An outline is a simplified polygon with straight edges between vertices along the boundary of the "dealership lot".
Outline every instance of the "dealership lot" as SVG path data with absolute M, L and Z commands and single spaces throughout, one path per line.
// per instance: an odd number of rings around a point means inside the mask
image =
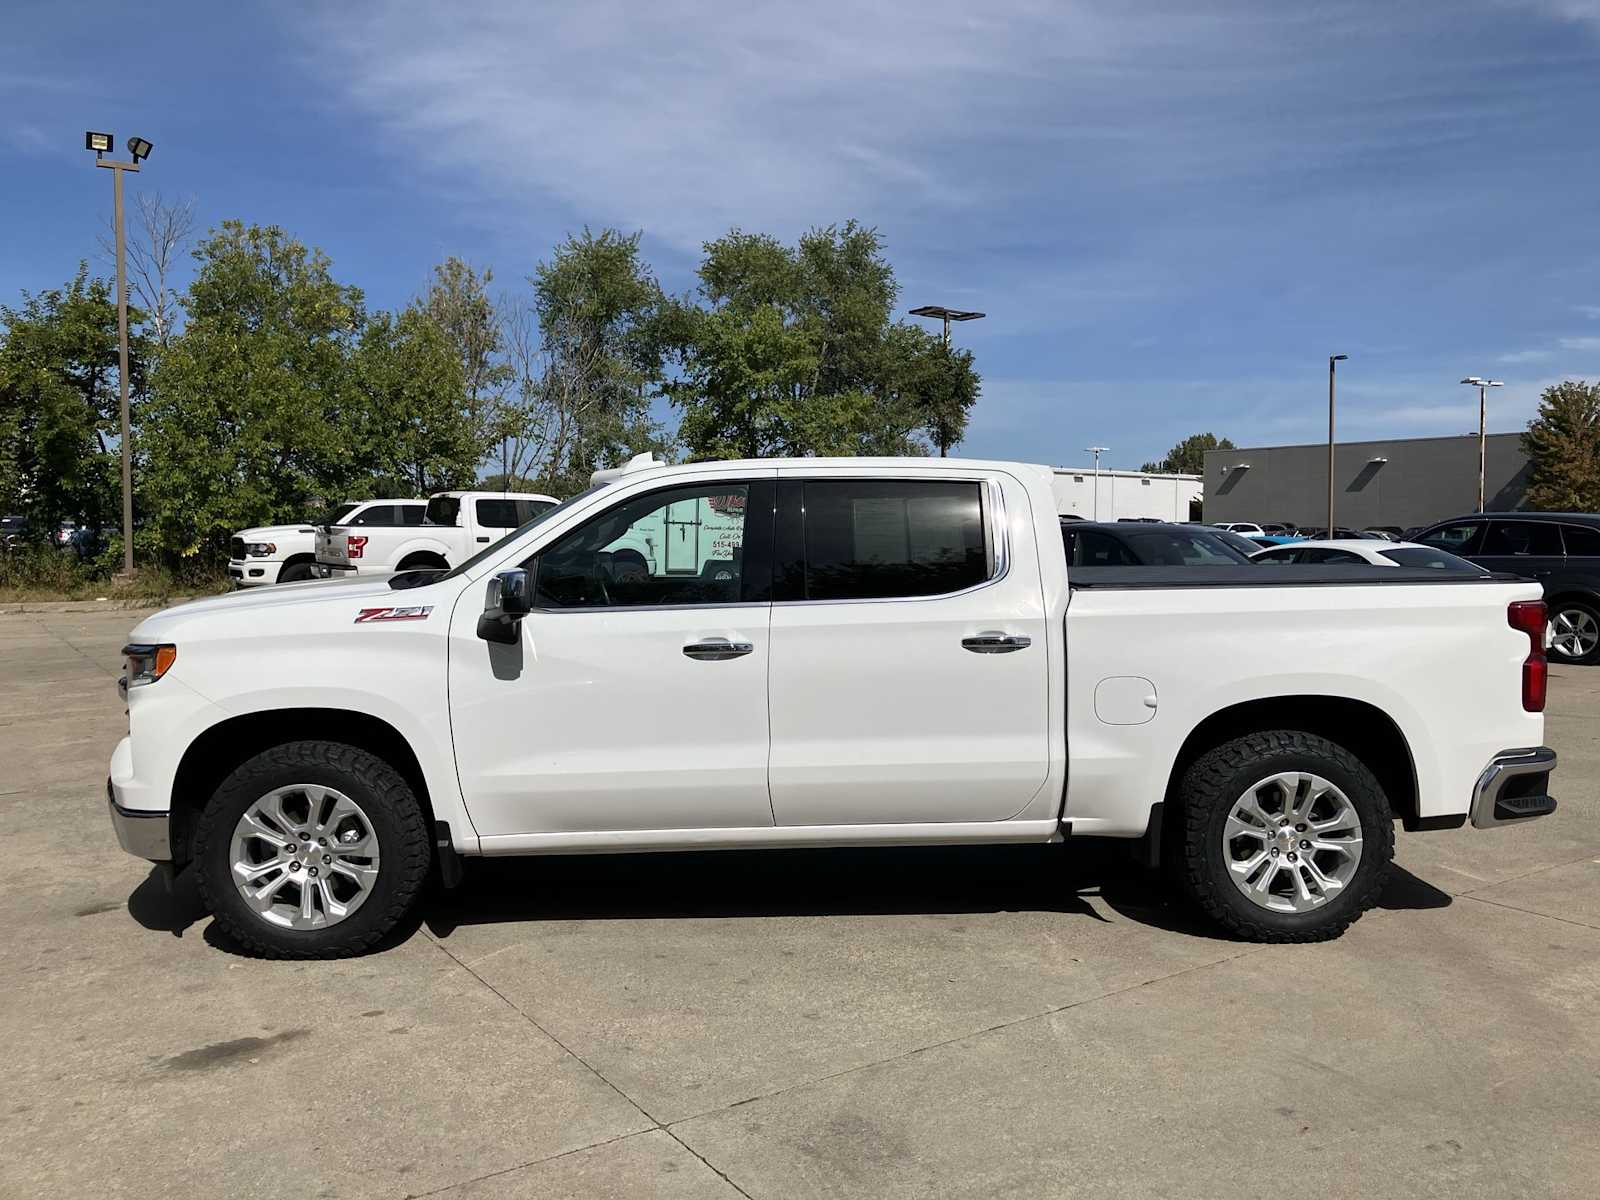
M 1600 1163 L 1600 1097 L 1592 1083 L 1600 1060 L 1600 669 L 1556 668 L 1546 738 L 1561 754 L 1556 815 L 1520 829 L 1400 836 L 1399 869 L 1382 906 L 1331 945 L 1276 947 L 1229 942 L 1163 902 L 1159 889 L 1100 846 L 517 860 L 469 865 L 467 886 L 426 905 L 422 924 L 379 955 L 338 963 L 265 963 L 237 955 L 213 932 L 184 883 L 169 897 L 156 876 L 116 848 L 101 798 L 107 757 L 126 724 L 114 687 L 118 649 L 137 612 L 0 614 L 0 837 L 7 884 L 0 891 L 0 1033 L 8 1050 L 0 1195 L 622 1196 L 1228 1195 L 1555 1196 L 1586 1194 Z

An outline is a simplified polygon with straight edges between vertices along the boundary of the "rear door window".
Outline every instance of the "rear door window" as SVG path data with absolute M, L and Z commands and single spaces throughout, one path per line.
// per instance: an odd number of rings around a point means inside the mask
M 406 526 L 418 526 L 423 523 L 426 511 L 426 504 L 404 504 L 396 506 L 398 520 L 398 524 Z
M 1491 521 L 1480 554 L 1487 557 L 1560 557 L 1563 553 L 1561 533 L 1557 524 L 1545 522 L 1511 521 Z
M 1565 545 L 1565 553 L 1571 557 L 1600 557 L 1600 529 L 1586 526 L 1564 525 L 1561 530 Z
M 363 509 L 349 520 L 348 524 L 353 527 L 372 526 L 388 526 L 396 523 L 394 505 L 372 505 Z
M 929 596 L 960 591 L 985 581 L 989 574 L 981 486 L 977 481 L 845 480 L 805 482 L 803 492 L 804 600 L 869 599 Z

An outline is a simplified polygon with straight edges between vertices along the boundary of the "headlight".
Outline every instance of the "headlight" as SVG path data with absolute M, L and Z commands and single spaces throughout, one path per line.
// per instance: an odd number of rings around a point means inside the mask
M 266 557 L 276 553 L 277 549 L 274 543 L 250 543 L 245 546 L 246 555 L 257 557 Z
M 128 689 L 153 683 L 160 679 L 171 667 L 175 661 L 177 652 L 174 644 L 131 644 L 123 647 L 124 665 L 124 674 L 119 681 L 119 688 L 125 695 Z

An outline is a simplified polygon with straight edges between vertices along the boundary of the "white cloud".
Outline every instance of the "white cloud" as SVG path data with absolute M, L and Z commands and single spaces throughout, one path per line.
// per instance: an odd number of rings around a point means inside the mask
M 1567 337 L 1559 339 L 1559 344 L 1562 350 L 1572 352 L 1600 352 L 1600 336 L 1584 336 L 1580 337 Z
M 1579 305 L 1575 307 L 1575 311 L 1590 319 L 1600 319 L 1600 305 Z
M 1554 352 L 1547 348 L 1534 348 L 1500 355 L 1496 360 L 1501 363 L 1510 364 L 1530 363 L 1547 360 L 1553 356 Z

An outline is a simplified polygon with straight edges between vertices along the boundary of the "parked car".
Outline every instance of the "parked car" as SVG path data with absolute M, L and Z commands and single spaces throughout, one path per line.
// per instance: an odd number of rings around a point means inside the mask
M 1236 533 L 1246 536 L 1259 536 L 1266 532 L 1259 524 L 1248 522 L 1218 522 L 1213 524 L 1214 528 Z
M 1287 522 L 1279 523 L 1265 523 L 1261 525 L 1262 534 L 1271 537 L 1292 537 L 1296 535 L 1298 527 L 1293 523 Z
M 1331 536 L 1331 540 L 1387 540 L 1378 535 L 1346 527 L 1335 527 Z M 1309 539 L 1324 540 L 1330 540 L 1329 530 L 1325 527 L 1306 527 L 1299 531 L 1301 537 Z
M 1375 526 L 1365 528 L 1362 532 L 1368 535 L 1375 535 L 1391 541 L 1400 541 L 1407 540 L 1403 535 L 1402 527 L 1388 526 Z
M 1470 574 L 1486 574 L 1485 569 L 1437 547 L 1411 543 L 1398 543 L 1368 539 L 1335 539 L 1331 540 L 1306 540 L 1258 551 L 1252 557 L 1253 562 L 1266 565 L 1304 564 L 1327 565 L 1372 565 L 1418 569 L 1461 571 Z
M 318 525 L 342 524 L 356 528 L 403 528 L 421 525 L 427 502 L 419 499 L 385 499 L 338 504 L 316 520 L 294 524 L 252 528 L 240 531 L 230 541 L 229 575 L 236 589 L 317 579 L 315 546 Z
M 323 577 L 350 574 L 386 574 L 416 570 L 445 570 L 466 560 L 479 550 L 559 503 L 554 497 L 528 493 L 451 491 L 438 493 L 428 499 L 422 521 L 405 526 L 353 527 L 348 521 L 322 527 L 315 536 L 316 571 Z
M 30 523 L 26 517 L 18 515 L 0 516 L 0 548 L 7 550 L 20 549 L 26 545 L 30 531 Z
M 1537 585 L 1487 576 L 1395 568 L 1073 566 L 1067 561 L 1048 467 L 924 458 L 708 462 L 665 467 L 642 456 L 448 571 L 235 593 L 147 616 L 130 634 L 124 680 L 130 727 L 109 765 L 110 818 L 125 849 L 161 864 L 192 866 L 202 900 L 237 944 L 272 957 L 332 957 L 371 948 L 417 904 L 430 871 L 454 884 L 462 856 L 750 847 L 1052 842 L 1069 835 L 1137 839 L 1151 862 L 1164 857 L 1193 903 L 1241 938 L 1289 943 L 1336 936 L 1383 894 L 1398 817 L 1408 831 L 1523 821 L 1554 810 L 1547 783 L 1556 757 L 1544 747 L 1544 610 Z M 669 542 L 643 569 L 622 551 L 663 535 Z M 1086 548 L 1107 530 L 1074 526 Z M 1124 525 L 1124 537 L 1172 535 Z
M 1589 664 L 1600 660 L 1600 515 L 1575 513 L 1496 512 L 1470 515 L 1441 522 L 1418 534 L 1414 540 L 1449 551 L 1493 571 L 1514 574 L 1540 582 L 1550 612 L 1549 649 L 1558 662 Z
M 1249 552 L 1238 545 L 1254 548 L 1247 540 L 1223 530 L 1170 524 L 1141 524 L 1134 529 L 1123 523 L 1081 522 L 1063 526 L 1062 535 L 1068 563 L 1072 566 L 1232 565 L 1249 561 Z

